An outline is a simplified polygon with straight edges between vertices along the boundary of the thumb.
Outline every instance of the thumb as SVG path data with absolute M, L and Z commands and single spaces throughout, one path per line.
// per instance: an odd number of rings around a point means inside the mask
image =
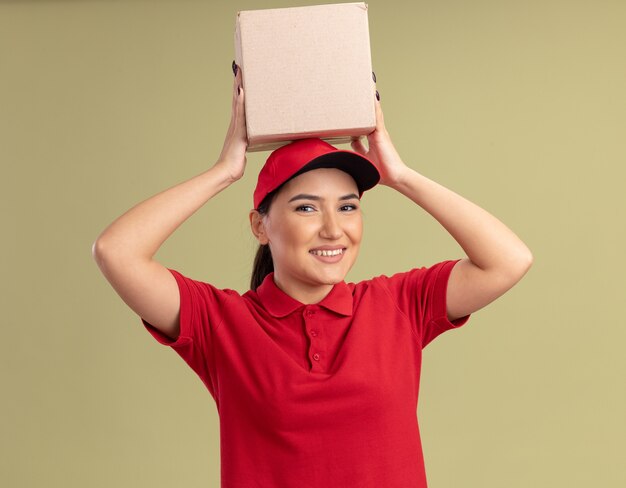
M 352 140 L 351 142 L 351 146 L 354 151 L 364 156 L 366 155 L 368 151 L 365 147 L 360 136 L 357 138 Z

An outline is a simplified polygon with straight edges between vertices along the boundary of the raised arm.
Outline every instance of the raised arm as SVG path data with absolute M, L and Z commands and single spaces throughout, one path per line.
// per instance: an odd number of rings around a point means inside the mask
M 451 321 L 479 310 L 512 288 L 524 275 L 532 265 L 533 257 L 527 246 L 504 224 L 488 212 L 454 192 L 407 167 L 398 154 L 385 127 L 381 105 L 379 99 L 376 103 L 377 127 L 368 137 L 368 149 L 360 139 L 353 141 L 352 146 L 354 150 L 368 157 L 377 165 L 381 174 L 381 183 L 395 189 L 412 200 L 430 214 L 446 229 L 465 251 L 468 257 L 463 259 L 454 266 L 449 278 L 447 292 L 447 314 Z
M 241 85 L 241 70 L 234 68 L 236 73 L 233 85 L 231 120 L 220 156 L 215 164 L 208 170 L 186 181 L 159 193 L 136 205 L 115 220 L 103 230 L 92 246 L 92 254 L 102 273 L 122 299 L 131 309 L 155 327 L 173 339 L 177 339 L 179 332 L 179 313 L 180 305 L 178 288 L 175 279 L 166 267 L 152 258 L 166 239 L 188 218 L 216 194 L 242 177 L 245 169 L 247 144 L 244 107 L 244 94 Z

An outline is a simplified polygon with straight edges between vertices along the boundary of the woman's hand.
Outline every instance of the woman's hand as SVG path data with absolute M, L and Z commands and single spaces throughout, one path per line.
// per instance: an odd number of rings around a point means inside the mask
M 221 153 L 215 166 L 221 165 L 225 168 L 233 182 L 239 179 L 243 176 L 246 164 L 247 137 L 246 126 L 244 102 L 244 90 L 242 86 L 242 74 L 241 69 L 233 62 L 233 70 L 235 75 L 233 85 L 231 118 L 230 122 Z
M 352 149 L 372 161 L 377 167 L 381 176 L 380 184 L 392 187 L 401 181 L 403 176 L 408 168 L 400 157 L 393 144 L 389 134 L 384 125 L 384 119 L 378 92 L 376 91 L 375 99 L 376 127 L 374 131 L 367 135 L 368 148 L 365 147 L 361 138 L 355 139 L 351 142 Z

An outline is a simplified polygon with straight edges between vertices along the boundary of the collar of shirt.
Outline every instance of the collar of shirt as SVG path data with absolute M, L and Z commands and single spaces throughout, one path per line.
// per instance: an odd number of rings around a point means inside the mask
M 274 274 L 273 272 L 266 276 L 264 280 L 257 289 L 257 294 L 263 305 L 273 317 L 285 317 L 299 308 L 305 305 L 287 294 L 276 285 L 273 278 Z M 315 305 L 321 306 L 331 311 L 341 315 L 348 316 L 352 316 L 353 301 L 353 297 L 349 287 L 343 280 L 342 282 L 335 284 L 327 296 Z

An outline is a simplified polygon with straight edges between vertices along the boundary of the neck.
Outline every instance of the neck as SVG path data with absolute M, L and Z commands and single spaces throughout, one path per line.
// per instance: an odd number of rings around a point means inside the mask
M 288 295 L 303 304 L 315 304 L 320 302 L 329 294 L 333 287 L 333 284 L 313 285 L 307 285 L 303 283 L 293 284 L 295 283 L 287 283 L 283 280 L 274 272 L 274 282 L 277 286 L 280 289 Z

